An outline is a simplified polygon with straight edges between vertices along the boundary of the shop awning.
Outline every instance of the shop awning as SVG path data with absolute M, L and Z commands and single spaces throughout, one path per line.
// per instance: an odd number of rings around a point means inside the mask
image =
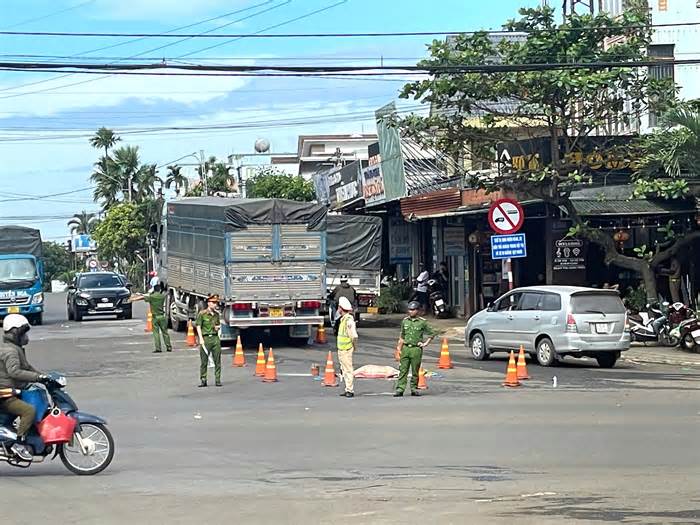
M 681 214 L 696 214 L 696 206 L 694 200 L 678 199 L 673 200 L 638 198 L 632 198 L 633 189 L 629 184 L 603 187 L 583 189 L 572 192 L 571 200 L 578 214 L 585 217 L 600 216 L 662 215 Z

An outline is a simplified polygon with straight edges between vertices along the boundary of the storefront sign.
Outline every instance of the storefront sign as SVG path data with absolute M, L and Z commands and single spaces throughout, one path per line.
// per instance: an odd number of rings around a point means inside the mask
M 466 254 L 465 239 L 465 232 L 463 227 L 446 227 L 443 231 L 443 240 L 444 256 L 462 256 Z
M 404 162 L 401 146 L 401 139 L 397 126 L 392 126 L 389 121 L 396 112 L 395 104 L 393 102 L 375 111 L 381 158 L 381 170 L 385 195 L 385 200 L 390 201 L 407 196 L 405 177 Z
M 573 168 L 588 172 L 605 171 L 619 171 L 628 172 L 635 171 L 639 166 L 639 160 L 634 151 L 628 148 L 631 138 L 616 136 L 597 136 L 593 137 L 582 137 L 577 140 L 576 149 L 572 151 L 566 151 L 565 139 L 560 139 L 560 149 L 563 162 Z M 552 161 L 550 141 L 547 137 L 516 142 L 502 143 L 498 145 L 498 158 L 502 161 L 505 168 L 517 171 L 537 170 L 550 165 Z
M 553 265 L 553 270 L 557 271 L 578 270 L 585 270 L 584 244 L 582 240 L 576 239 L 562 239 L 555 242 Z
M 333 172 L 328 175 L 329 192 L 330 204 L 336 207 L 360 197 L 359 187 L 360 181 L 360 171 L 361 165 L 359 161 L 355 161 Z
M 362 176 L 362 189 L 364 199 L 367 205 L 380 203 L 384 201 L 386 197 L 385 193 L 383 176 L 381 166 L 381 155 L 379 151 L 379 144 L 376 143 L 369 146 L 368 151 L 369 157 L 368 162 L 369 166 L 363 169 Z
M 495 260 L 499 259 L 520 258 L 528 256 L 527 255 L 525 234 L 521 233 L 522 234 L 500 235 L 495 235 L 491 236 L 491 258 Z
M 395 264 L 410 263 L 412 260 L 411 252 L 412 248 L 411 241 L 411 232 L 410 225 L 397 217 L 389 219 L 389 264 Z

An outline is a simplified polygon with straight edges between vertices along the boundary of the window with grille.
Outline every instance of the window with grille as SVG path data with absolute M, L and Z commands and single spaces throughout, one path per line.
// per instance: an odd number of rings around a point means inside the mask
M 656 65 L 649 67 L 649 77 L 657 80 L 668 79 L 674 80 L 675 76 L 675 68 L 672 62 L 674 58 L 674 44 L 657 44 L 649 46 L 648 51 L 649 57 L 653 59 L 658 59 L 667 60 L 671 63 Z M 654 112 L 650 110 L 649 117 L 649 126 L 654 127 L 658 125 L 658 115 Z

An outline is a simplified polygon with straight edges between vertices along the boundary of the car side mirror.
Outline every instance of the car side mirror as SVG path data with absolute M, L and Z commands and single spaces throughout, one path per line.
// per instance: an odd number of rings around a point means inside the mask
M 67 288 L 67 290 L 72 290 L 70 291 L 76 290 L 76 286 L 73 284 L 69 284 Z
M 133 286 L 133 284 L 128 282 L 128 283 L 125 284 L 125 288 L 128 288 L 126 289 L 131 290 Z
M 493 311 L 493 305 L 490 301 L 487 305 L 486 310 L 490 312 Z

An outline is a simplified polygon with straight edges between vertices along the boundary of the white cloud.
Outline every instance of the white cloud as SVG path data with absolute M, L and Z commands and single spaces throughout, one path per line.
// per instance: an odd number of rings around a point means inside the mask
M 11 89 L 13 86 L 42 79 L 35 76 L 17 77 L 23 79 L 0 85 L 0 89 L 9 89 L 8 93 L 0 90 L 0 101 L 4 102 L 4 117 L 13 116 L 47 116 L 71 110 L 116 106 L 128 100 L 138 100 L 150 103 L 166 101 L 188 104 L 207 102 L 221 97 L 246 85 L 246 78 L 235 77 L 155 76 L 116 76 L 97 77 L 85 75 L 76 75 L 51 82 L 24 88 Z M 41 91 L 56 87 L 54 91 L 18 96 L 11 96 L 15 93 Z M 66 85 L 94 79 L 96 81 L 70 86 Z M 3 95 L 12 97 L 2 100 Z M 165 73 L 171 70 L 160 70 Z

